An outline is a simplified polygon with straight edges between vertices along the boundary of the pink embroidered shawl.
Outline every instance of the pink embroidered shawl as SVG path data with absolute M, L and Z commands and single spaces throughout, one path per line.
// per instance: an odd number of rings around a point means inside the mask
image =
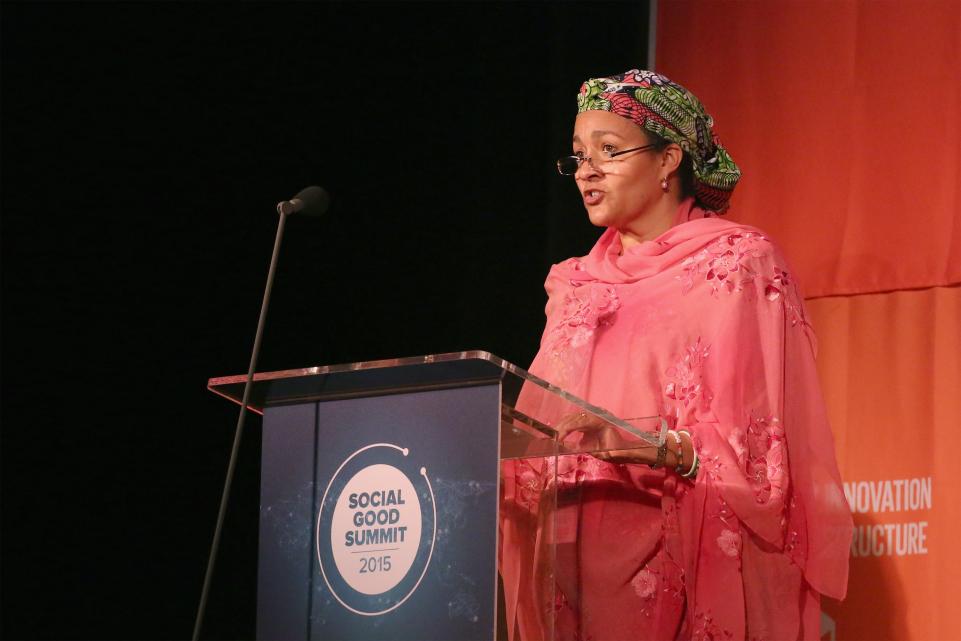
M 758 230 L 706 214 L 689 200 L 681 205 L 676 225 L 656 239 L 622 251 L 618 233 L 608 228 L 588 255 L 555 265 L 547 278 L 547 325 L 531 372 L 623 417 L 666 415 L 674 428 L 691 431 L 702 465 L 694 483 L 663 469 L 605 463 L 589 456 L 566 457 L 558 462 L 557 555 L 559 571 L 556 580 L 557 639 L 818 639 L 819 594 L 844 597 L 852 522 L 843 493 L 814 364 L 814 338 L 798 292 L 779 250 Z M 545 549 L 537 494 L 546 477 L 541 462 L 532 460 L 504 463 L 501 572 L 504 580 L 509 631 L 527 641 L 544 637 L 542 600 L 535 585 Z

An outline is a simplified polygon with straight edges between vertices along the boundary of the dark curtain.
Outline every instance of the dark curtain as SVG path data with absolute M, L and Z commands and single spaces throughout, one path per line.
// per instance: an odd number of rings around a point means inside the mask
M 568 151 L 577 88 L 585 78 L 645 65 L 647 3 L 251 3 L 3 3 L 2 11 L 2 632 L 5 638 L 184 638 L 190 635 L 236 417 L 235 408 L 204 390 L 208 376 L 245 373 L 276 223 L 273 205 L 309 184 L 323 184 L 333 197 L 325 218 L 289 221 L 261 359 L 261 370 L 483 348 L 525 367 L 536 351 L 543 319 L 543 279 L 551 263 L 585 252 L 596 238 L 570 180 L 556 175 L 552 160 Z M 248 424 L 204 637 L 252 637 L 255 609 L 259 423 Z

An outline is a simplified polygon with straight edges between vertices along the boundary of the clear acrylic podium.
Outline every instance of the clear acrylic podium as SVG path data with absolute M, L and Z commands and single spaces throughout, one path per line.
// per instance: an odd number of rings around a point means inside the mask
M 558 457 L 634 448 L 655 448 L 664 442 L 667 425 L 660 417 L 620 419 L 487 352 L 475 351 L 256 374 L 249 408 L 263 415 L 257 628 L 257 639 L 398 639 L 452 641 L 506 637 L 503 598 L 498 599 L 499 511 L 505 492 L 535 492 L 541 544 L 533 584 L 514 587 L 536 595 L 539 636 L 552 640 L 555 573 L 561 560 L 552 552 Z M 210 379 L 209 390 L 240 403 L 246 376 Z M 513 478 L 504 482 L 504 471 L 519 460 L 537 473 L 522 486 Z M 591 427 L 571 438 L 564 428 L 574 423 Z

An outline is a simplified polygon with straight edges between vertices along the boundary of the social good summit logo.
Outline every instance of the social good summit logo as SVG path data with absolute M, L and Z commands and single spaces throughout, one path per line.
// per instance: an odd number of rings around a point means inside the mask
M 409 449 L 387 443 L 375 443 L 359 449 L 346 458 L 331 478 L 321 501 L 315 535 L 317 556 L 324 581 L 338 602 L 353 613 L 366 616 L 380 615 L 400 607 L 416 590 L 428 569 L 436 537 L 436 509 L 433 492 L 426 469 L 411 459 Z

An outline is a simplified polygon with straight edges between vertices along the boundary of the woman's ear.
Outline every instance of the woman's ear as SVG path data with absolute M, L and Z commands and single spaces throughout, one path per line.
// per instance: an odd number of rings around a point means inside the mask
M 683 151 L 680 146 L 674 143 L 670 143 L 662 150 L 662 165 L 668 175 L 677 171 L 679 168 L 683 159 Z

